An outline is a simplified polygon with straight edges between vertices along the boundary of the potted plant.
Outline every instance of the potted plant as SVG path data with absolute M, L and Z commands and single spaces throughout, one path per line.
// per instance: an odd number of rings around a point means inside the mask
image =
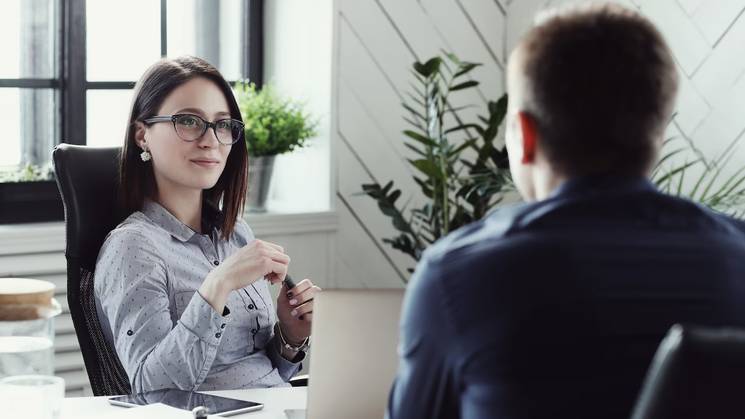
M 265 212 L 268 193 L 276 155 L 286 153 L 305 146 L 308 139 L 316 135 L 317 122 L 309 114 L 305 112 L 301 103 L 279 95 L 270 83 L 259 90 L 253 83 L 239 82 L 235 87 L 238 102 L 245 124 L 244 133 L 249 156 L 249 180 L 247 205 L 250 212 Z
M 416 81 L 406 101 L 402 104 L 410 129 L 403 131 L 406 146 L 416 157 L 408 160 L 415 172 L 414 180 L 419 186 L 426 202 L 421 207 L 407 210 L 396 205 L 402 192 L 394 188 L 392 180 L 383 186 L 377 183 L 362 185 L 363 193 L 376 200 L 381 212 L 391 218 L 394 228 L 399 232 L 396 237 L 382 239 L 387 244 L 418 261 L 425 249 L 439 238 L 464 225 L 481 218 L 504 198 L 505 194 L 513 189 L 506 148 L 495 145 L 499 128 L 506 114 L 508 96 L 504 95 L 498 100 L 488 102 L 485 111 L 476 121 L 463 121 L 457 111 L 468 107 L 455 108 L 450 101 L 452 94 L 475 88 L 479 82 L 468 78 L 469 73 L 480 64 L 461 61 L 451 53 L 443 57 L 435 57 L 423 63 L 417 62 L 413 64 L 412 74 Z

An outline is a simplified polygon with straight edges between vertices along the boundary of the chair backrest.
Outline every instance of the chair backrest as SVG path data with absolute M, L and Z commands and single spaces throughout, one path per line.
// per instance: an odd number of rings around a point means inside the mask
M 745 403 L 743 403 L 743 391 L 745 387 L 745 330 L 728 328 L 714 329 L 674 325 L 660 345 L 649 370 L 633 413 L 632 419 L 691 419 L 695 418 L 720 419 L 745 417 Z
M 125 217 L 117 199 L 119 157 L 121 148 L 100 148 L 62 144 L 53 151 L 53 160 L 58 186 L 64 206 L 66 227 L 67 295 L 70 312 L 94 395 L 130 394 L 130 388 L 127 376 L 115 352 L 104 338 L 96 312 L 93 285 L 96 259 L 106 236 Z

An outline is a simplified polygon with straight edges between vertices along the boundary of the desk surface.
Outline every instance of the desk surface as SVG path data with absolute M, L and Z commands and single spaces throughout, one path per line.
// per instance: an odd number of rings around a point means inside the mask
M 258 402 L 265 404 L 263 410 L 229 417 L 239 419 L 286 419 L 284 409 L 305 409 L 307 397 L 307 387 L 288 387 L 286 388 L 256 389 L 217 391 L 207 393 L 233 398 Z M 61 414 L 59 419 L 81 419 L 106 418 L 106 414 L 119 412 L 126 408 L 109 405 L 106 397 L 83 397 L 81 398 L 67 398 L 63 401 Z

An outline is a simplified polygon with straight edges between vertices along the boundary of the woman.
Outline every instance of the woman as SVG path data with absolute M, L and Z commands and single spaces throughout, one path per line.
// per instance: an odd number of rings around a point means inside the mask
M 123 203 L 131 215 L 108 235 L 100 252 L 95 271 L 95 294 L 98 314 L 105 336 L 115 349 L 129 377 L 133 394 L 163 388 L 211 390 L 284 385 L 298 371 L 310 334 L 314 294 L 320 290 L 306 278 L 289 291 L 283 284 L 274 311 L 268 284 L 284 281 L 290 259 L 279 245 L 257 240 L 241 217 L 245 197 L 247 172 L 247 154 L 239 108 L 227 82 L 214 67 L 199 58 L 184 57 L 158 62 L 149 68 L 137 84 L 121 159 L 120 184 Z

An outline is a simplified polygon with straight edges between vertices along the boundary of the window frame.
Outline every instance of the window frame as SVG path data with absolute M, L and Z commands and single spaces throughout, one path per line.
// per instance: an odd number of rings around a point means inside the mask
M 86 0 L 59 0 L 59 13 L 56 17 L 58 41 L 57 60 L 57 78 L 44 79 L 36 78 L 0 79 L 0 88 L 53 88 L 58 99 L 57 116 L 59 137 L 54 143 L 87 144 L 87 91 L 92 90 L 125 90 L 134 88 L 136 81 L 87 81 Z M 3 187 L 12 183 L 0 183 L 0 224 L 10 224 L 49 221 L 60 221 L 64 219 L 63 207 L 58 191 L 49 187 L 51 181 L 12 182 L 13 187 Z M 244 59 L 241 65 L 241 76 L 253 81 L 259 88 L 263 85 L 264 69 L 264 0 L 244 0 L 243 17 L 245 21 L 241 38 Z M 167 50 L 167 0 L 160 0 L 161 15 L 160 30 L 160 47 L 161 57 L 165 57 Z M 47 208 L 47 210 L 29 212 L 28 208 Z M 11 194 L 21 198 L 12 198 Z

